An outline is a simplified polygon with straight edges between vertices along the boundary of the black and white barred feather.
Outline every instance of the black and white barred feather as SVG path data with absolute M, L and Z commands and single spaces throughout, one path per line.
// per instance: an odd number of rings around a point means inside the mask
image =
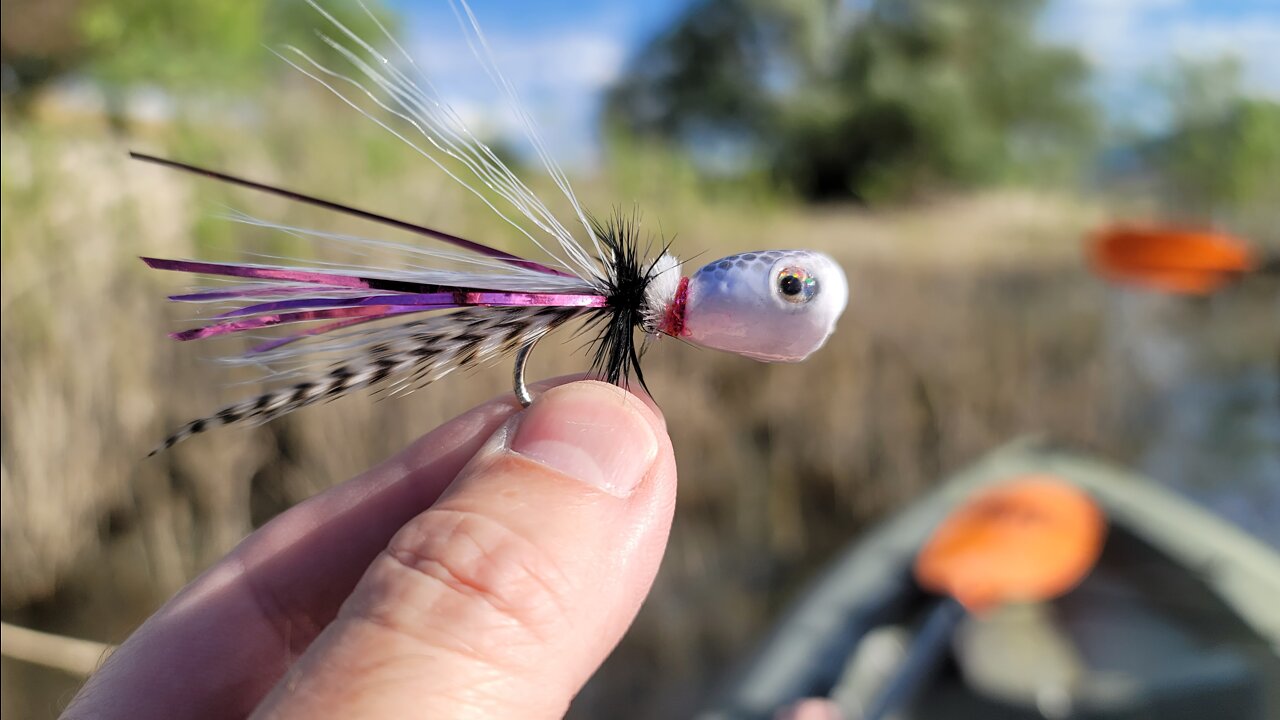
M 292 384 L 225 407 L 211 415 L 188 422 L 172 433 L 150 455 L 167 450 L 183 440 L 212 428 L 243 423 L 260 424 L 315 403 L 337 398 L 357 390 L 374 389 L 420 388 L 461 368 L 478 366 L 511 354 L 520 347 L 535 341 L 588 311 L 582 308 L 562 307 L 510 307 L 506 308 L 467 308 L 445 315 L 402 324 L 395 335 L 372 343 L 353 359 L 337 363 L 325 373 L 305 377 Z

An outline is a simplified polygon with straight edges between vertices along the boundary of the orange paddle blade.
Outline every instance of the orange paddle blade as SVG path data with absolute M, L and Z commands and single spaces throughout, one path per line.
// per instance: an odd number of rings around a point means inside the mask
M 1226 234 L 1209 231 L 1185 229 L 1170 226 L 1117 224 L 1100 230 L 1092 236 L 1088 251 L 1090 264 L 1099 275 L 1112 281 L 1132 283 L 1170 292 L 1201 295 L 1211 293 L 1244 273 L 1254 270 L 1258 264 L 1257 256 L 1244 241 Z
M 1047 600 L 1068 591 L 1088 573 L 1100 554 L 1106 526 L 1103 512 L 1087 494 L 1068 483 L 1046 475 L 1031 475 L 981 493 L 948 515 L 918 555 L 914 566 L 916 581 L 932 592 L 951 595 L 973 613 L 1007 602 Z

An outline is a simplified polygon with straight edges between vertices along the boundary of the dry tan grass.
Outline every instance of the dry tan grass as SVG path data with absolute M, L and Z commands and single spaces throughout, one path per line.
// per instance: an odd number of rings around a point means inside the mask
M 578 703 L 588 717 L 605 706 L 643 717 L 688 709 L 718 672 L 758 633 L 807 573 L 863 527 L 922 492 L 935 479 L 1016 434 L 1033 431 L 1120 453 L 1123 437 L 1111 432 L 1103 402 L 1101 295 L 1077 263 L 1078 237 L 1099 212 L 1074 202 L 1013 192 L 873 214 L 853 210 L 803 211 L 699 202 L 650 182 L 621 200 L 645 202 L 651 226 L 678 230 L 681 250 L 724 251 L 783 246 L 816 247 L 837 255 L 851 276 L 852 303 L 830 345 L 803 366 L 769 366 L 663 341 L 653 348 L 646 365 L 651 387 L 668 415 L 681 469 L 681 497 L 672 542 L 659 581 L 634 630 Z M 167 596 L 272 514 L 367 467 L 429 428 L 488 397 L 508 391 L 508 368 L 485 369 L 405 399 L 376 402 L 354 398 L 299 413 L 262 429 L 224 431 L 201 437 L 151 461 L 141 459 L 168 428 L 235 395 L 199 348 L 168 343 L 162 332 L 179 324 L 178 311 L 161 301 L 181 280 L 145 271 L 134 256 L 237 255 L 236 238 L 201 219 L 211 199 L 226 198 L 268 217 L 352 230 L 360 226 L 215 189 L 123 160 L 123 145 L 100 137 L 77 137 L 5 126 L 3 162 L 3 606 L 6 620 L 102 641 L 118 641 Z M 459 192 L 417 166 L 366 180 L 352 158 L 266 163 L 266 137 L 249 139 L 220 163 L 243 173 L 342 196 L 479 237 L 495 237 L 496 224 L 462 204 Z M 5 661 L 4 710 L 46 715 L 67 699 L 73 683 Z M 544 343 L 532 364 L 535 376 L 577 371 L 585 364 L 566 347 Z M 604 182 L 586 193 L 596 208 L 613 201 Z

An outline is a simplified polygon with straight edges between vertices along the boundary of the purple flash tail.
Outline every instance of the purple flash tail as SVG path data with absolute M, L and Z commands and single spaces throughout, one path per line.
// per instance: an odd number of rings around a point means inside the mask
M 277 294 L 291 296 L 287 299 L 253 303 L 218 315 L 214 323 L 170 334 L 173 339 L 187 341 L 277 326 L 321 320 L 357 320 L 370 321 L 401 314 L 468 307 L 551 307 L 602 308 L 608 299 L 596 293 L 517 292 L 416 282 L 393 278 L 325 272 L 299 268 L 160 259 L 144 257 L 143 262 L 156 269 L 281 282 Z M 171 296 L 174 300 L 190 302 L 245 299 L 272 295 L 272 285 L 225 291 L 212 291 Z M 337 296 L 295 297 L 311 286 L 314 293 L 344 293 Z M 334 323 L 328 329 L 344 328 L 351 323 Z M 304 335 L 315 335 L 328 330 L 318 329 Z M 360 294 L 363 290 L 378 294 Z

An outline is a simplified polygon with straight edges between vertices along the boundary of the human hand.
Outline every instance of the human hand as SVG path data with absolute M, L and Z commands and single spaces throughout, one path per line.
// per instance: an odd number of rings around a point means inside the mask
M 66 718 L 275 717 L 558 717 L 628 628 L 651 584 L 667 541 L 675 500 L 676 468 L 664 421 L 651 402 L 604 383 L 558 381 L 522 413 L 511 398 L 492 401 L 439 427 L 381 466 L 290 509 L 257 531 L 149 618 L 104 664 L 73 700 Z

